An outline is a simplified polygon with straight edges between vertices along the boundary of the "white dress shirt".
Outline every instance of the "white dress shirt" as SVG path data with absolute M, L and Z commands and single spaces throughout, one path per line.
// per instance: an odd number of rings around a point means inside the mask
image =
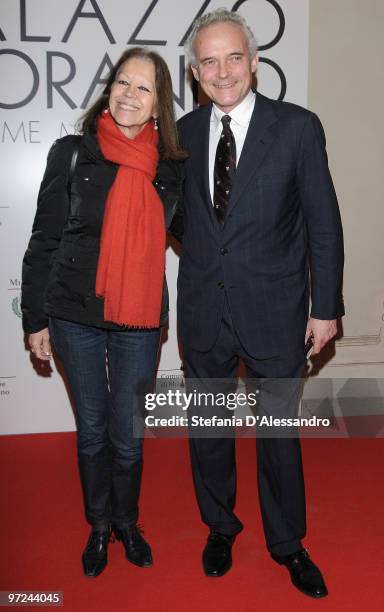
M 230 126 L 233 133 L 236 144 L 236 165 L 238 165 L 254 107 L 256 95 L 253 91 L 250 91 L 241 103 L 228 114 L 231 118 Z M 223 127 L 221 121 L 222 118 L 226 113 L 221 110 L 213 103 L 210 121 L 209 148 L 209 182 L 211 198 L 213 203 L 214 185 L 214 168 L 216 152 L 217 147 Z

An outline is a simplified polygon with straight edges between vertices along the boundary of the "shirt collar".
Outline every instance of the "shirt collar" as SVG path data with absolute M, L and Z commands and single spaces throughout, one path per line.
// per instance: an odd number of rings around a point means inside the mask
M 250 122 L 254 107 L 256 94 L 251 90 L 250 90 L 244 100 L 229 113 L 228 114 L 234 123 L 242 127 L 248 127 Z M 211 117 L 211 121 L 216 132 L 222 131 L 221 119 L 226 113 L 221 110 L 213 103 Z

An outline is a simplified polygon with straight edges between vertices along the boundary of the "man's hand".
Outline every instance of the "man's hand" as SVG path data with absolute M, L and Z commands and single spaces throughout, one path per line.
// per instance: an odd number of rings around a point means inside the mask
M 327 343 L 331 339 L 336 336 L 337 330 L 337 320 L 321 320 L 313 318 L 310 318 L 308 322 L 307 327 L 305 338 L 305 343 L 312 334 L 313 338 L 313 348 L 312 355 L 318 354 Z
M 49 361 L 52 355 L 49 332 L 48 328 L 44 328 L 44 329 L 38 332 L 30 334 L 28 340 L 29 345 L 31 350 L 38 359 Z

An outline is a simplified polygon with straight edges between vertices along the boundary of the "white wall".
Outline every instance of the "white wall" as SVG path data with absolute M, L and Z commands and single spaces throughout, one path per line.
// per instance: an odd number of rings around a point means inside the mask
M 20 316 L 20 289 L 21 261 L 29 238 L 36 205 L 36 196 L 43 171 L 47 152 L 53 140 L 73 130 L 73 125 L 82 113 L 83 104 L 97 73 L 103 79 L 108 69 L 107 54 L 113 64 L 128 44 L 140 44 L 144 40 L 166 58 L 172 72 L 178 117 L 193 109 L 192 93 L 183 72 L 184 67 L 183 48 L 180 43 L 201 7 L 206 12 L 222 6 L 232 9 L 235 2 L 191 0 L 130 1 L 122 0 L 2 0 L 0 6 L 0 150 L 1 186 L 0 216 L 1 256 L 0 288 L 1 294 L 0 430 L 3 434 L 29 432 L 62 431 L 75 429 L 72 411 L 61 377 L 52 363 L 52 368 L 33 363 L 29 352 L 25 349 Z M 236 3 L 254 30 L 261 46 L 268 45 L 276 36 L 282 23 L 275 6 L 279 7 L 285 20 L 280 39 L 270 48 L 260 51 L 261 58 L 277 63 L 287 83 L 285 99 L 307 105 L 308 20 L 309 0 L 250 0 Z M 179 376 L 180 361 L 177 346 L 175 314 L 177 259 L 170 248 L 167 254 L 167 267 L 171 298 L 171 319 L 168 339 L 163 346 L 159 376 Z M 270 63 L 262 62 L 259 71 L 259 91 L 277 99 L 282 88 L 278 73 Z M 81 12 L 98 14 L 98 18 L 79 16 Z M 96 96 L 101 87 L 95 87 Z
M 324 377 L 384 378 L 384 242 L 383 238 L 384 218 L 383 196 L 384 124 L 382 119 L 384 90 L 382 60 L 384 53 L 384 39 L 382 34 L 384 19 L 384 3 L 380 0 L 310 0 L 309 107 L 320 115 L 326 131 L 330 164 L 338 196 L 344 227 L 346 260 L 345 264 L 344 291 L 346 314 L 343 320 L 344 336 L 336 345 L 336 355 L 320 373 Z

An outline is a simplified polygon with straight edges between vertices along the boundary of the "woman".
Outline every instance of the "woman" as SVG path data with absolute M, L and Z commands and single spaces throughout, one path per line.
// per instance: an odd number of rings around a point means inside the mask
M 161 327 L 167 320 L 168 296 L 164 272 L 166 228 L 170 225 L 179 197 L 182 182 L 181 161 L 185 156 L 177 144 L 170 74 L 164 60 L 154 52 L 138 47 L 125 52 L 113 68 L 103 93 L 82 120 L 82 136 L 67 136 L 57 141 L 49 152 L 46 170 L 39 193 L 37 211 L 30 241 L 23 263 L 22 304 L 24 330 L 29 334 L 29 345 L 37 358 L 47 360 L 51 358 L 51 342 L 64 367 L 75 404 L 79 466 L 87 520 L 92 528 L 82 559 L 85 576 L 97 576 L 107 565 L 107 550 L 112 531 L 123 543 L 128 560 L 144 568 L 152 564 L 151 550 L 137 525 L 142 462 L 141 398 L 154 379 Z

